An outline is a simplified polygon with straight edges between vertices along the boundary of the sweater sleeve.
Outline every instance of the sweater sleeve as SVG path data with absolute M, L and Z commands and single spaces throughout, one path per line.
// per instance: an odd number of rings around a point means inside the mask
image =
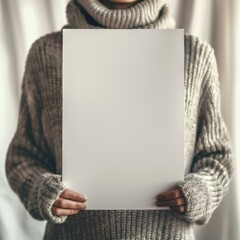
M 35 66 L 36 64 L 36 58 L 35 58 L 38 46 L 38 39 L 32 46 L 28 54 L 22 84 L 22 92 L 21 96 L 17 128 L 7 152 L 5 170 L 6 168 L 6 176 L 11 187 L 17 194 L 27 210 L 35 219 L 42 220 L 47 220 L 56 223 L 61 223 L 65 221 L 66 216 L 60 217 L 54 216 L 51 211 L 51 208 L 56 199 L 58 198 L 65 188 L 61 180 L 61 176 L 54 173 L 55 171 L 54 161 L 47 146 L 43 133 L 41 122 L 41 103 L 37 89 L 36 83 L 38 79 L 38 72 Z
M 214 50 L 211 48 L 208 61 L 208 69 L 202 87 L 202 95 L 200 99 L 199 106 L 198 122 L 196 142 L 192 166 L 190 173 L 186 175 L 184 181 L 178 185 L 186 198 L 187 205 L 185 213 L 181 214 L 181 217 L 190 222 L 193 222 L 199 225 L 203 225 L 208 222 L 214 210 L 217 208 L 228 189 L 229 184 L 233 171 L 232 151 L 230 137 L 221 113 L 220 92 L 220 82 L 219 84 L 217 65 Z

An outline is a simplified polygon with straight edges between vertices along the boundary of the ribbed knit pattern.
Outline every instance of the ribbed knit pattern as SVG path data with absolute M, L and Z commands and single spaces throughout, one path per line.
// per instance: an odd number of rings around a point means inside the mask
M 135 5 L 128 9 L 110 9 L 105 6 L 97 0 L 80 0 L 78 1 L 70 1 L 67 8 L 67 15 L 68 21 L 72 28 L 111 28 L 115 29 L 142 28 L 158 29 L 171 28 L 175 26 L 175 21 L 171 18 L 168 4 L 167 5 L 167 0 L 145 0 Z
M 44 239 L 49 240 L 57 239 L 110 240 L 130 239 L 149 240 L 157 239 L 166 240 L 177 240 L 194 239 L 192 224 L 207 224 L 214 210 L 219 204 L 227 191 L 233 171 L 231 144 L 228 132 L 221 114 L 219 84 L 217 66 L 214 52 L 210 45 L 191 35 L 185 34 L 185 96 L 184 101 L 185 113 L 184 126 L 185 136 L 184 147 L 185 179 L 179 186 L 183 192 L 187 202 L 187 211 L 183 214 L 179 214 L 172 211 L 148 210 L 84 210 L 75 215 L 67 217 L 57 217 L 52 215 L 51 206 L 65 188 L 61 181 L 62 165 L 62 30 L 42 37 L 34 42 L 28 54 L 22 85 L 22 92 L 17 130 L 9 146 L 6 163 L 6 174 L 11 187 L 18 195 L 25 207 L 34 218 L 48 220 Z M 161 11 L 163 1 L 149 0 L 136 7 L 139 11 L 128 27 L 133 26 L 138 27 L 136 18 L 142 20 L 139 24 L 148 24 L 147 16 Z M 69 23 L 65 28 L 82 28 L 85 23 L 80 21 L 82 14 L 81 10 L 77 4 L 70 2 L 67 11 Z M 99 3 L 93 0 L 86 1 L 82 0 L 83 5 L 97 20 L 107 25 L 104 16 L 109 16 L 105 8 L 105 15 L 100 14 L 102 20 L 97 19 Z M 126 26 L 124 22 L 126 18 L 122 18 L 123 23 L 115 22 L 120 26 Z M 127 16 L 134 10 L 129 9 L 124 11 Z M 146 12 L 146 16 L 139 14 Z

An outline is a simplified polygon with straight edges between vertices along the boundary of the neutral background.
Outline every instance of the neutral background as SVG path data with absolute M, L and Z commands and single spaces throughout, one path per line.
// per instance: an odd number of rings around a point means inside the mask
M 17 197 L 10 189 L 7 183 L 4 170 L 4 165 L 7 148 L 16 128 L 19 102 L 21 92 L 20 89 L 25 63 L 27 53 L 31 45 L 37 38 L 50 32 L 59 30 L 66 23 L 65 10 L 68 0 L 0 0 L 0 77 L 0 198 L 0 240 L 38 240 L 42 239 L 45 223 L 38 221 L 32 219 L 24 209 Z M 214 47 L 217 59 L 220 76 L 222 99 L 222 107 L 223 115 L 231 134 L 234 146 L 236 171 L 235 176 L 231 184 L 229 193 L 224 199 L 221 205 L 215 212 L 211 220 L 207 226 L 201 227 L 196 227 L 197 240 L 240 240 L 240 234 L 239 225 L 240 207 L 238 206 L 240 195 L 238 189 L 240 189 L 240 171 L 239 164 L 236 160 L 240 155 L 240 50 L 239 44 L 240 40 L 240 0 L 170 0 L 172 7 L 172 11 L 178 27 L 184 28 L 186 32 L 196 35 L 209 42 Z

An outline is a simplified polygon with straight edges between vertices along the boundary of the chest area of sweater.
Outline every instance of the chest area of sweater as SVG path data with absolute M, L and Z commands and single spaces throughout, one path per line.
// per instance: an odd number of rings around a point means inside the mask
M 45 68 L 39 71 L 40 80 L 39 82 L 39 86 L 41 94 L 42 102 L 44 107 L 43 110 L 44 114 L 48 115 L 55 118 L 52 119 L 54 123 L 56 123 L 54 119 L 61 117 L 62 111 L 63 90 L 62 67 L 62 57 L 60 56 L 52 59 L 46 63 Z M 185 115 L 185 121 L 188 121 L 192 114 L 196 113 L 198 107 L 198 103 L 201 96 L 201 80 L 202 82 L 201 76 L 197 75 L 191 75 L 191 66 L 185 66 L 184 77 L 184 102 L 183 100 Z M 79 76 L 80 81 L 81 76 Z
M 41 80 L 40 82 L 41 94 L 43 105 L 42 121 L 44 134 L 51 148 L 56 159 L 61 159 L 62 157 L 61 153 L 62 145 L 62 102 L 63 104 L 62 63 L 60 56 L 57 60 L 53 60 L 46 65 L 44 71 L 40 71 L 40 76 Z M 198 103 L 200 96 L 200 89 L 201 81 L 200 76 L 194 76 L 194 78 L 192 74 L 189 74 L 189 66 L 185 67 L 184 86 L 184 116 L 185 146 L 184 150 L 186 158 L 185 162 L 188 162 L 190 160 L 193 149 L 196 130 L 197 120 Z

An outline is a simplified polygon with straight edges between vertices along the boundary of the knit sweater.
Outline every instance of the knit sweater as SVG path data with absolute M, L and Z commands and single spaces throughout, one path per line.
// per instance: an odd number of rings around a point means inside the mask
M 84 210 L 75 215 L 61 217 L 53 216 L 51 209 L 54 202 L 65 189 L 64 185 L 61 180 L 62 166 L 62 30 L 45 35 L 37 40 L 32 44 L 27 57 L 22 85 L 22 91 L 17 129 L 9 146 L 6 161 L 6 174 L 10 185 L 17 194 L 29 213 L 36 219 L 48 220 L 44 240 L 57 239 L 115 240 L 126 239 L 130 240 L 137 239 L 152 239 L 175 240 L 194 239 L 193 224 L 206 224 L 227 191 L 233 170 L 231 143 L 228 131 L 221 114 L 220 97 L 220 91 L 217 66 L 214 51 L 210 45 L 196 37 L 185 33 L 185 76 L 184 87 L 185 91 L 184 104 L 184 129 L 185 133 L 184 148 L 185 179 L 179 185 L 186 199 L 186 211 L 180 214 L 169 210 Z M 169 15 L 168 7 L 164 0 L 146 0 L 135 5 L 128 9 L 109 10 L 96 0 L 80 0 L 82 6 L 72 0 L 67 7 L 67 14 L 68 24 L 63 28 L 153 28 L 157 29 L 173 27 L 173 22 Z

